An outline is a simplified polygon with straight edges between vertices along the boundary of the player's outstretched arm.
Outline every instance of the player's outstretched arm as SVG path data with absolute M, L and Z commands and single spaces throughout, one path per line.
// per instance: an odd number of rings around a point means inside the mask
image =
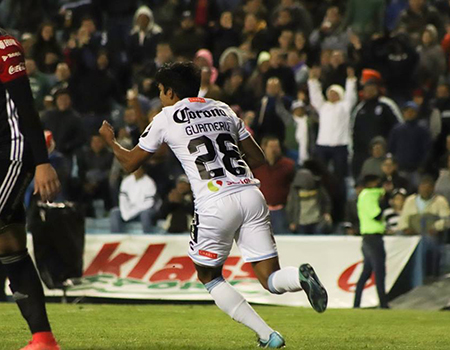
M 131 151 L 124 148 L 116 142 L 114 134 L 114 129 L 108 122 L 104 121 L 101 128 L 99 130 L 100 134 L 107 144 L 107 145 L 111 147 L 115 156 L 126 172 L 131 173 L 135 171 L 153 154 L 143 150 L 138 146 L 134 147 Z
M 244 154 L 244 159 L 252 170 L 266 163 L 266 158 L 264 153 L 260 147 L 253 138 L 254 137 L 250 136 L 243 140 L 239 142 L 239 147 Z

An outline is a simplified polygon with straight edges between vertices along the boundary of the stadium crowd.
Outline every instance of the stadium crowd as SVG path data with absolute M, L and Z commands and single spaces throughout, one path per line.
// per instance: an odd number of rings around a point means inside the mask
M 199 96 L 222 100 L 230 105 L 265 151 L 268 163 L 254 171 L 268 203 L 275 233 L 331 233 L 358 234 L 357 194 L 362 190 L 365 176 L 376 175 L 386 192 L 382 216 L 389 234 L 423 234 L 441 242 L 449 225 L 450 171 L 450 2 L 417 0 L 278 0 L 91 0 L 79 1 L 57 0 L 4 0 L 0 5 L 0 24 L 21 40 L 26 54 L 26 65 L 37 107 L 40 112 L 52 163 L 56 167 L 63 186 L 59 200 L 82 203 L 87 216 L 99 216 L 92 203 L 100 199 L 111 218 L 111 231 L 125 231 L 124 222 L 140 219 L 145 232 L 153 232 L 157 221 L 167 220 L 165 228 L 169 233 L 188 232 L 193 206 L 189 183 L 179 163 L 167 147 L 162 147 L 142 169 L 127 177 L 97 132 L 104 118 L 115 126 L 119 142 L 127 149 L 135 146 L 143 130 L 161 109 L 154 77 L 157 69 L 166 62 L 192 60 L 201 68 L 202 82 Z

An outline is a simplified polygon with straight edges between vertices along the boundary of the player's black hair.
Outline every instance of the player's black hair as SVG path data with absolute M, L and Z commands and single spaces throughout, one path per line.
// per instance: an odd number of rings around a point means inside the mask
M 197 97 L 200 89 L 201 79 L 201 70 L 192 62 L 178 62 L 174 63 L 167 63 L 158 69 L 155 78 L 156 82 L 163 85 L 165 94 L 170 87 L 180 100 L 189 97 Z

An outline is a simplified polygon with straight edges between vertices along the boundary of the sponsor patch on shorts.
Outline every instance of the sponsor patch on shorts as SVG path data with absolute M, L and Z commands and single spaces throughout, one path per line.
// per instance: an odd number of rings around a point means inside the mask
M 199 250 L 199 255 L 207 257 L 213 259 L 217 259 L 218 257 L 219 256 L 215 253 L 210 252 L 203 250 Z

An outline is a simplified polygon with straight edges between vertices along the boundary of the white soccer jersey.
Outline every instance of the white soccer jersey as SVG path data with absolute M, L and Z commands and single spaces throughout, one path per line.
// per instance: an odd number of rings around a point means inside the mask
M 143 133 L 139 141 L 139 147 L 148 152 L 154 153 L 162 143 L 167 143 L 181 163 L 190 181 L 194 195 L 196 208 L 200 209 L 210 200 L 217 199 L 229 194 L 240 191 L 249 186 L 259 186 L 259 180 L 255 179 L 250 169 L 241 156 L 237 143 L 250 136 L 242 120 L 238 118 L 227 104 L 210 99 L 196 97 L 183 99 L 172 106 L 164 108 L 153 120 Z

